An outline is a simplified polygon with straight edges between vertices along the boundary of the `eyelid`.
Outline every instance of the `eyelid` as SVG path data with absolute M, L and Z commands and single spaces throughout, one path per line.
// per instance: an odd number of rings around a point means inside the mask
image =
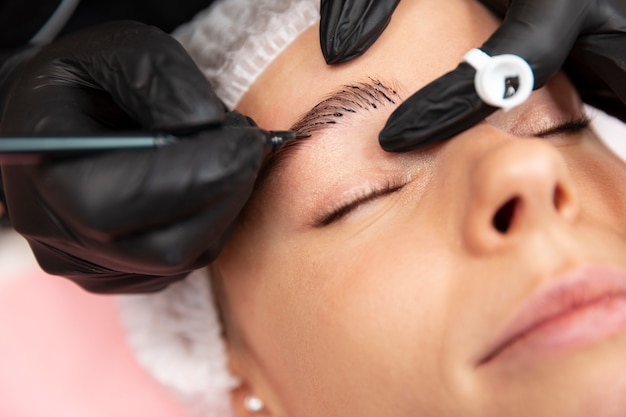
M 362 204 L 372 201 L 380 197 L 391 194 L 401 189 L 410 182 L 408 179 L 402 179 L 397 178 L 388 180 L 385 184 L 377 186 L 373 186 L 368 190 L 361 191 L 359 195 L 350 197 L 347 202 L 340 203 L 330 210 L 316 218 L 313 223 L 313 227 L 318 228 L 324 227 L 341 220 L 351 212 Z
M 556 123 L 553 127 L 547 128 L 533 134 L 533 136 L 541 138 L 547 138 L 561 134 L 577 132 L 586 128 L 590 126 L 591 120 L 588 114 L 580 114 L 570 119 Z

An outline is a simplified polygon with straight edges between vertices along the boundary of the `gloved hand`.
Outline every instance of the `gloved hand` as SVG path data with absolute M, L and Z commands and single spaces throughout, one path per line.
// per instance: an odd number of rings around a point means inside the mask
M 563 66 L 585 101 L 621 119 L 626 121 L 626 32 L 626 1 L 616 0 L 480 0 L 489 8 L 504 18 L 503 24 L 480 48 L 489 55 L 514 54 L 522 57 L 529 63 L 535 74 L 535 88 L 541 87 Z M 380 144 L 387 151 L 406 151 L 450 138 L 479 122 L 497 109 L 482 102 L 474 90 L 474 68 L 462 62 L 457 68 L 429 84 L 407 100 L 392 115 L 380 135 Z M 360 0 L 358 5 L 351 5 L 356 10 L 367 10 L 368 13 L 353 19 L 345 18 L 345 25 L 335 24 L 347 34 L 336 35 L 337 40 L 351 36 L 353 28 L 368 27 L 383 21 L 393 12 L 383 1 Z M 356 30 L 355 40 L 351 40 L 348 45 L 359 45 L 360 32 Z M 335 0 L 334 9 L 341 10 L 343 2 Z M 344 51 L 342 55 L 351 56 L 352 51 Z
M 187 272 L 206 265 L 218 254 L 237 215 L 249 197 L 265 151 L 265 135 L 248 119 L 236 113 L 227 114 L 204 77 L 178 42 L 158 29 L 133 22 L 117 22 L 92 28 L 61 39 L 37 51 L 28 51 L 5 62 L 0 73 L 3 84 L 0 89 L 0 135 L 96 134 L 118 130 L 162 131 L 187 134 L 187 139 L 175 144 L 148 150 L 119 151 L 50 161 L 41 165 L 3 166 L 2 171 L 11 224 L 28 241 L 41 267 L 49 273 L 68 277 L 89 291 L 123 293 L 156 291 L 185 276 Z

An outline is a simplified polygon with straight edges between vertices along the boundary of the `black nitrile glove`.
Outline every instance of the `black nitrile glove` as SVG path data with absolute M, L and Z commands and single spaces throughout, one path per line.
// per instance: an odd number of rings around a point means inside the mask
M 514 54 L 524 58 L 531 66 L 535 75 L 535 89 L 542 86 L 568 61 L 564 68 L 573 80 L 585 101 L 621 119 L 626 121 L 626 16 L 626 2 L 619 0 L 507 0 L 482 0 L 494 11 L 506 14 L 503 24 L 480 49 L 490 55 Z M 474 89 L 475 70 L 468 64 L 462 63 L 457 68 L 426 86 L 403 103 L 391 116 L 380 135 L 380 144 L 387 151 L 406 151 L 447 139 L 471 127 L 497 109 L 481 102 Z
M 363 54 L 376 40 L 387 26 L 396 7 L 400 0 L 321 0 L 321 13 L 320 34 L 321 46 L 324 58 L 328 64 L 336 64 L 348 61 Z
M 49 161 L 39 165 L 7 165 L 2 167 L 4 187 L 12 226 L 27 239 L 41 267 L 49 273 L 68 277 L 87 290 L 102 293 L 127 293 L 156 291 L 185 276 L 191 270 L 207 265 L 219 252 L 237 215 L 249 197 L 265 151 L 264 134 L 248 119 L 236 113 L 225 114 L 224 106 L 211 90 L 207 81 L 178 42 L 160 30 L 133 22 L 117 22 L 88 29 L 61 39 L 24 58 L 15 59 L 12 68 L 5 64 L 2 70 L 0 135 L 60 135 L 97 134 L 122 130 L 163 131 L 188 135 L 181 142 L 154 149 L 110 152 Z

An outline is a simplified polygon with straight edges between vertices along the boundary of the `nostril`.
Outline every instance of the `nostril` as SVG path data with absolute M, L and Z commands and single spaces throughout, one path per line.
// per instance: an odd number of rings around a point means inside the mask
M 509 200 L 497 211 L 492 220 L 493 226 L 499 233 L 503 234 L 507 233 L 513 221 L 516 209 L 519 202 L 519 197 L 514 197 Z
M 558 184 L 555 188 L 553 195 L 553 202 L 555 209 L 559 212 L 560 212 L 567 199 L 567 196 L 565 190 L 559 185 Z

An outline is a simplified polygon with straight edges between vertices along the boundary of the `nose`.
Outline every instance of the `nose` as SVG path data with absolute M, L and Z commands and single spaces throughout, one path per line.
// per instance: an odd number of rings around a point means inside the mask
M 478 253 L 487 253 L 496 252 L 516 244 L 533 233 L 544 231 L 558 223 L 571 223 L 575 221 L 578 211 L 578 201 L 570 174 L 564 160 L 554 147 L 538 139 L 509 139 L 492 148 L 487 148 L 484 153 L 478 157 L 470 170 L 469 182 L 468 207 L 464 221 L 464 238 L 469 248 Z

